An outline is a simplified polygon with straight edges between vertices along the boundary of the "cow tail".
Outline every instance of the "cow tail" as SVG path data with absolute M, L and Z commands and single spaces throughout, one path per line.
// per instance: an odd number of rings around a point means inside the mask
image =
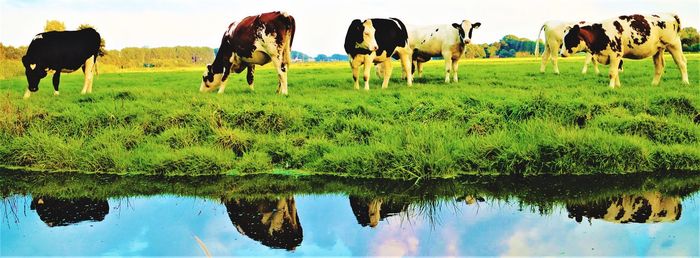
M 541 35 L 542 31 L 545 29 L 546 25 L 547 24 L 543 24 L 540 30 L 539 31 L 538 36 L 536 41 L 535 50 L 535 57 L 539 57 L 539 47 Z
M 95 75 L 99 75 L 97 64 L 97 56 L 93 56 L 93 67 Z M 103 56 L 105 54 L 102 54 L 99 56 Z M 102 53 L 101 51 L 100 53 Z

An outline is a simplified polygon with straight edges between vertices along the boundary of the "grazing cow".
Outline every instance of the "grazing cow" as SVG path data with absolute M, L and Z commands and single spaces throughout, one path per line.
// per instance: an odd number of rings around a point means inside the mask
M 349 198 L 352 211 L 360 225 L 364 227 L 369 226 L 373 228 L 377 226 L 380 221 L 386 218 L 400 213 L 408 209 L 408 203 L 401 203 L 381 198 L 367 198 L 351 196 Z
M 683 82 L 688 85 L 687 62 L 683 54 L 681 42 L 679 34 L 681 26 L 679 16 L 672 14 L 663 14 L 661 15 L 625 15 L 598 23 L 594 23 L 581 26 L 575 25 L 565 33 L 561 56 L 566 57 L 585 48 L 589 49 L 599 63 L 610 64 L 610 81 L 609 86 L 613 88 L 621 86 L 618 68 L 623 58 L 642 59 L 654 56 L 655 74 L 651 85 L 658 85 L 664 66 L 663 52 L 668 49 L 681 72 Z
M 287 95 L 287 73 L 288 67 L 291 62 L 291 48 L 295 30 L 295 21 L 293 17 L 283 12 L 271 12 L 253 16 L 249 16 L 238 22 L 231 23 L 224 34 L 217 54 L 213 63 L 207 66 L 207 71 L 203 74 L 200 92 L 208 92 L 217 89 L 219 94 L 224 92 L 227 79 L 231 71 L 240 73 L 247 68 L 247 81 L 251 90 L 254 90 L 254 73 L 255 65 L 264 65 L 272 61 L 276 69 L 279 78 L 277 93 Z
M 409 33 L 410 47 L 413 52 L 412 55 L 414 65 L 418 72 L 419 77 L 422 77 L 422 69 L 423 63 L 428 61 L 433 57 L 442 56 L 445 61 L 445 69 L 446 73 L 445 80 L 446 84 L 450 82 L 450 74 L 452 73 L 454 83 L 459 81 L 457 73 L 459 60 L 463 55 L 466 50 L 466 45 L 471 42 L 473 30 L 481 26 L 481 22 L 472 23 L 468 20 L 464 20 L 460 23 L 454 23 L 450 25 L 437 25 L 411 29 Z
M 49 227 L 66 226 L 86 221 L 103 221 L 106 216 L 109 212 L 109 205 L 106 199 L 99 200 L 95 200 L 87 198 L 68 199 L 64 199 L 48 197 L 34 197 L 30 205 L 30 209 L 36 211 L 40 219 Z
M 32 92 L 38 91 L 38 86 L 41 79 L 47 76 L 48 72 L 54 71 L 53 79 L 54 95 L 59 95 L 59 90 L 60 74 L 72 72 L 82 67 L 85 76 L 84 85 L 80 94 L 91 93 L 95 68 L 96 57 L 104 55 L 100 48 L 101 40 L 100 34 L 92 28 L 86 28 L 75 31 L 53 31 L 41 33 L 36 35 L 28 47 L 26 55 L 22 57 L 22 62 L 25 68 L 25 72 L 28 83 L 28 88 L 24 96 L 25 99 L 30 97 Z
M 548 21 L 543 24 L 538 34 L 538 37 L 536 42 L 535 51 L 536 56 L 539 55 L 539 47 L 540 37 L 543 31 L 545 35 L 545 47 L 542 58 L 540 72 L 544 74 L 547 63 L 551 58 L 555 74 L 559 74 L 558 59 L 560 48 L 563 42 L 564 32 L 567 29 L 571 28 L 576 23 L 553 21 Z M 598 63 L 593 59 L 591 54 L 587 52 L 584 66 L 582 70 L 583 75 L 587 73 L 588 65 L 593 61 L 595 73 L 599 75 Z M 582 21 L 577 24 L 582 25 L 586 23 Z M 587 48 L 580 51 L 589 52 Z
M 280 249 L 293 250 L 302 243 L 303 235 L 303 231 L 297 213 L 294 198 L 290 196 L 285 198 L 275 199 L 266 199 L 255 201 L 240 199 L 229 200 L 224 202 L 229 217 L 239 233 L 259 242 L 268 247 Z
M 358 20 L 360 19 L 353 20 L 347 31 L 344 46 L 345 50 L 349 57 L 352 70 L 355 89 L 359 89 L 359 72 L 360 66 L 364 65 L 364 80 L 365 84 L 364 89 L 369 91 L 369 82 L 371 66 L 372 62 L 380 65 L 381 69 L 376 70 L 381 71 L 383 79 L 382 88 L 387 88 L 392 71 L 392 56 L 398 57 L 401 61 L 405 72 L 411 61 L 411 52 L 408 47 L 408 33 L 403 22 L 396 18 L 384 19 L 376 19 Z M 408 77 L 407 82 L 408 86 L 412 86 L 412 77 Z
M 580 223 L 584 217 L 591 219 L 601 219 L 605 221 L 616 223 L 647 223 L 670 222 L 676 221 L 680 218 L 682 209 L 679 197 L 667 197 L 657 192 L 650 192 L 639 195 L 624 196 L 614 197 L 607 200 L 584 204 L 567 205 L 566 208 L 569 214 L 568 217 L 574 219 Z

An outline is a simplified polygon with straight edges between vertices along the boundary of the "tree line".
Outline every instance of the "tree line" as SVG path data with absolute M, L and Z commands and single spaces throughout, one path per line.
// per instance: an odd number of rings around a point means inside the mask
M 207 64 L 212 62 L 217 49 L 206 47 L 175 46 L 177 47 L 159 47 L 155 48 L 141 47 L 130 47 L 119 50 L 102 50 L 106 54 L 100 58 L 101 63 L 114 66 L 119 68 L 154 67 L 176 67 Z M 504 58 L 533 56 L 535 49 L 535 41 L 525 38 L 521 38 L 514 35 L 506 35 L 497 42 L 480 44 L 468 44 L 466 51 L 465 58 Z M 700 52 L 700 35 L 696 29 L 692 27 L 682 28 L 681 39 L 684 52 Z M 329 61 L 348 61 L 347 55 L 343 54 L 326 55 L 322 54 L 313 57 L 297 51 L 292 51 L 292 60 L 305 62 L 310 61 L 322 62 Z M 9 60 L 19 60 L 26 53 L 27 47 L 23 46 L 18 47 L 6 46 L 0 43 L 0 59 Z M 61 31 L 66 29 L 64 23 L 56 20 L 46 21 L 44 31 Z M 77 29 L 92 27 L 88 24 L 82 24 Z M 102 48 L 106 43 L 103 37 Z

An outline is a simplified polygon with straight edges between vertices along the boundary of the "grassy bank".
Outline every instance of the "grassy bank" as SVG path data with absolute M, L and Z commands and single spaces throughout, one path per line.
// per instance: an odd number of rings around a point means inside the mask
M 256 72 L 256 92 L 249 92 L 243 75 L 234 75 L 224 95 L 197 93 L 202 71 L 103 73 L 96 78 L 93 95 L 81 96 L 82 74 L 62 75 L 61 97 L 53 97 L 50 79 L 44 79 L 37 94 L 27 101 L 20 99 L 27 83 L 20 77 L 0 81 L 0 164 L 47 170 L 159 175 L 201 175 L 246 174 L 285 170 L 325 173 L 348 176 L 395 178 L 435 178 L 469 174 L 617 174 L 639 172 L 700 170 L 700 94 L 699 79 L 700 55 L 688 55 L 691 86 L 681 85 L 679 72 L 670 58 L 660 87 L 650 87 L 653 70 L 652 60 L 625 61 L 625 71 L 621 76 L 623 87 L 614 91 L 607 88 L 607 75 L 579 74 L 582 59 L 560 61 L 562 75 L 538 74 L 538 60 L 528 59 L 462 61 L 459 84 L 443 84 L 442 61 L 429 62 L 423 79 L 410 89 L 396 78 L 385 91 L 377 88 L 380 82 L 373 73 L 372 91 L 353 91 L 349 67 L 346 63 L 326 64 L 293 64 L 290 69 L 290 97 L 275 96 L 276 76 L 268 66 Z
M 323 176 L 308 176 L 292 177 L 283 175 L 227 176 L 179 177 L 145 176 L 89 175 L 78 173 L 48 173 L 0 170 L 0 197 L 5 198 L 17 195 L 47 196 L 63 199 L 86 198 L 92 199 L 125 198 L 136 196 L 171 195 L 198 197 L 217 200 L 243 199 L 250 200 L 267 200 L 299 195 L 340 194 L 367 199 L 382 199 L 397 203 L 419 205 L 440 202 L 464 201 L 464 196 L 480 197 L 492 201 L 514 201 L 526 207 L 542 211 L 551 211 L 556 205 L 565 205 L 594 203 L 622 196 L 642 196 L 646 193 L 656 192 L 668 197 L 686 197 L 700 190 L 700 173 L 689 173 L 669 175 L 661 173 L 654 173 L 631 175 L 531 176 L 527 177 L 515 176 L 467 176 L 454 180 L 422 180 L 418 182 L 396 180 L 358 179 Z

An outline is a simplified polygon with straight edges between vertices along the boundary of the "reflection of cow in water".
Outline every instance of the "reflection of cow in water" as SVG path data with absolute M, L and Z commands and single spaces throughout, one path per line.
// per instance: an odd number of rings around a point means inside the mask
M 247 236 L 252 239 L 260 242 L 264 245 L 273 248 L 277 248 L 289 250 L 293 250 L 302 243 L 303 235 L 302 229 L 297 214 L 294 198 L 290 197 L 276 200 L 254 200 L 254 201 L 239 199 L 224 201 L 229 217 L 239 233 Z
M 359 224 L 364 227 L 368 226 L 372 227 L 376 227 L 381 220 L 388 217 L 399 213 L 406 210 L 409 205 L 385 200 L 381 198 L 373 198 L 373 199 L 350 196 L 350 204 L 353 212 Z
M 95 200 L 87 198 L 67 199 L 62 199 L 46 197 L 33 198 L 29 208 L 36 211 L 42 221 L 50 227 L 59 226 L 65 226 L 85 221 L 102 221 L 109 212 L 109 206 L 107 200 Z
M 681 215 L 681 207 L 680 198 L 676 197 L 665 197 L 657 192 L 651 192 L 640 195 L 631 195 L 611 198 L 607 201 L 597 202 L 581 205 L 567 205 L 567 209 L 569 218 L 575 218 L 576 222 L 581 222 L 583 217 L 590 219 L 602 219 L 606 221 L 617 223 L 646 223 L 673 222 L 679 219 Z

